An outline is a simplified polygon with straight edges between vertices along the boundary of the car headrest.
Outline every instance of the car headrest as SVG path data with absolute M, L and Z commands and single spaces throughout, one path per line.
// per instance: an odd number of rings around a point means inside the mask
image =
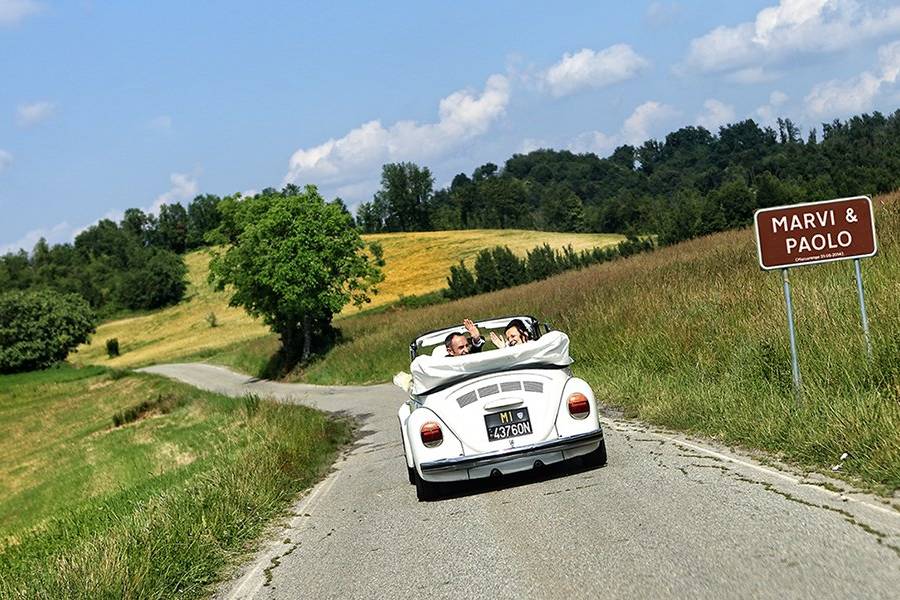
M 441 344 L 435 347 L 431 353 L 431 356 L 438 357 L 444 357 L 448 356 L 447 347 Z

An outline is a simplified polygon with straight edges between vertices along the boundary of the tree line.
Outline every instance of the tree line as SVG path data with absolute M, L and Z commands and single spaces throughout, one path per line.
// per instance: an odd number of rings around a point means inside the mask
M 491 162 L 478 167 L 470 175 L 458 174 L 446 188 L 434 190 L 434 178 L 429 169 L 409 162 L 384 165 L 379 192 L 356 209 L 356 224 L 364 233 L 483 228 L 518 228 L 556 231 L 654 234 L 661 245 L 750 224 L 755 209 L 777 205 L 891 191 L 900 187 L 900 109 L 889 116 L 877 112 L 822 124 L 820 133 L 812 128 L 805 137 L 790 119 L 777 119 L 777 127 L 763 127 L 751 119 L 721 127 L 715 134 L 700 126 L 687 126 L 666 135 L 663 140 L 648 140 L 639 146 L 621 145 L 607 157 L 546 149 L 511 156 L 501 168 Z
M 158 216 L 133 208 L 126 209 L 120 222 L 104 219 L 80 232 L 72 242 L 50 246 L 44 239 L 39 240 L 30 253 L 23 250 L 0 257 L 0 290 L 26 290 L 47 289 L 66 294 L 77 294 L 103 317 L 124 310 L 141 310 L 157 308 L 179 302 L 186 289 L 186 269 L 180 254 L 207 244 L 204 237 L 219 226 L 221 219 L 219 208 L 220 198 L 213 195 L 199 195 L 184 208 L 180 203 L 161 205 Z
M 552 248 L 546 243 L 526 252 L 526 257 L 519 258 L 506 246 L 497 246 L 493 248 L 479 250 L 471 271 L 461 259 L 459 265 L 452 266 L 444 294 L 448 299 L 457 299 L 545 279 L 567 270 L 578 269 L 652 250 L 654 245 L 650 238 L 641 239 L 631 236 L 613 246 L 599 247 L 577 252 L 569 244 L 560 251 Z

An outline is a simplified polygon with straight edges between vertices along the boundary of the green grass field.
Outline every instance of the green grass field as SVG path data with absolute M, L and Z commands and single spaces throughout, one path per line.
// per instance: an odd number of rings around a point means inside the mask
M 544 281 L 436 306 L 342 319 L 343 342 L 295 378 L 315 383 L 366 383 L 389 380 L 395 372 L 408 369 L 407 343 L 418 333 L 470 317 L 523 313 L 533 314 L 570 334 L 576 374 L 588 380 L 604 405 L 622 407 L 628 416 L 768 452 L 814 469 L 826 470 L 848 451 L 841 472 L 860 478 L 885 493 L 900 486 L 900 194 L 875 199 L 880 255 L 864 261 L 863 272 L 874 346 L 873 364 L 866 363 L 852 263 L 842 262 L 791 270 L 805 395 L 795 399 L 792 389 L 785 309 L 780 273 L 762 272 L 758 267 L 752 229 L 722 233 L 624 260 L 569 272 Z M 258 363 L 277 346 L 272 341 L 233 349 L 213 359 L 246 369 Z
M 0 378 L 0 598 L 118 598 L 196 596 L 208 589 L 231 559 L 243 552 L 267 522 L 280 513 L 302 488 L 309 486 L 331 462 L 337 448 L 349 439 L 349 425 L 303 407 L 283 406 L 251 398 L 234 400 L 150 375 L 111 371 L 102 367 L 61 368 Z
M 117 368 L 141 366 L 190 357 L 206 357 L 247 344 L 266 343 L 270 331 L 261 322 L 248 316 L 242 308 L 228 308 L 228 293 L 214 291 L 207 283 L 209 255 L 205 250 L 185 255 L 189 283 L 185 299 L 176 306 L 142 315 L 109 321 L 100 325 L 90 344 L 82 345 L 76 353 L 70 355 L 69 360 L 78 365 L 98 364 Z M 468 230 L 460 231 L 378 234 L 364 236 L 367 241 L 378 241 L 384 249 L 385 278 L 372 302 L 366 308 L 381 307 L 405 297 L 419 295 L 444 288 L 451 266 L 464 259 L 470 267 L 479 249 L 505 245 L 520 255 L 545 242 L 558 249 L 570 244 L 576 251 L 616 244 L 625 237 L 613 234 L 567 234 L 550 232 L 507 230 Z M 111 359 L 106 356 L 105 340 L 118 338 L 121 355 Z M 339 318 L 357 314 L 359 310 L 349 306 Z M 215 315 L 216 327 L 210 327 L 210 315 Z

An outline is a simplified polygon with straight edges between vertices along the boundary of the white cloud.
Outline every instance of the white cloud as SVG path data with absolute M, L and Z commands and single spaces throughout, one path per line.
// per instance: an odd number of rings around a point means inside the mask
M 633 113 L 624 121 L 621 134 L 627 144 L 641 144 L 652 136 L 652 132 L 657 126 L 666 122 L 679 114 L 677 110 L 668 105 L 653 101 L 648 101 L 637 107 Z
M 319 145 L 295 151 L 289 162 L 289 169 L 282 183 L 300 184 L 314 182 L 319 185 L 348 187 L 373 179 L 374 172 L 385 162 L 409 160 L 419 160 L 444 154 L 470 139 L 483 134 L 504 114 L 510 98 L 510 87 L 507 77 L 495 74 L 489 77 L 482 93 L 478 95 L 468 91 L 457 91 L 442 99 L 438 108 L 439 121 L 432 123 L 419 123 L 412 121 L 399 121 L 385 128 L 378 119 L 367 122 L 337 139 L 331 139 Z M 377 188 L 368 188 L 369 194 Z
M 609 135 L 599 131 L 588 131 L 580 134 L 568 145 L 568 149 L 577 153 L 586 153 L 591 152 L 600 156 L 604 156 L 610 153 L 613 149 L 619 145 L 619 137 L 616 135 Z
M 13 25 L 19 23 L 27 17 L 40 12 L 42 8 L 41 4 L 32 0 L 0 0 L 0 25 Z
M 787 94 L 779 90 L 775 90 L 770 93 L 768 104 L 758 107 L 756 113 L 760 118 L 763 124 L 773 125 L 776 120 L 776 109 L 786 103 L 789 98 Z
M 685 62 L 688 67 L 704 72 L 711 72 L 758 67 L 762 64 L 777 63 L 800 53 L 832 52 L 847 48 L 866 40 L 900 31 L 900 6 L 863 8 L 857 0 L 781 0 L 778 5 L 760 10 L 754 21 L 742 23 L 732 27 L 720 26 L 700 37 L 693 39 Z
M 40 101 L 32 103 L 19 105 L 17 112 L 18 123 L 23 126 L 31 126 L 39 123 L 47 119 L 53 115 L 56 108 L 55 104 L 47 101 Z
M 817 84 L 805 98 L 806 111 L 809 115 L 819 118 L 823 117 L 844 116 L 869 110 L 877 96 L 886 88 L 896 83 L 900 70 L 900 40 L 879 48 L 879 72 L 865 71 L 859 75 L 848 80 L 832 80 Z
M 598 88 L 629 79 L 648 66 L 648 61 L 639 55 L 627 44 L 616 44 L 598 52 L 591 49 L 583 49 L 574 54 L 565 53 L 562 59 L 544 72 L 541 77 L 541 85 L 557 97 L 567 95 L 585 88 Z
M 154 130 L 165 132 L 171 132 L 173 128 L 173 122 L 171 117 L 167 115 L 161 115 L 156 117 L 155 117 L 148 122 L 148 127 Z
M 13 163 L 13 155 L 7 151 L 0 149 L 0 173 Z
M 707 99 L 703 104 L 705 112 L 698 116 L 696 123 L 711 132 L 715 132 L 721 126 L 734 121 L 735 115 L 734 107 L 726 104 L 716 99 Z
M 589 131 L 578 135 L 567 147 L 574 152 L 594 152 L 601 156 L 607 155 L 613 149 L 623 144 L 640 145 L 653 136 L 653 132 L 679 114 L 677 110 L 668 105 L 654 101 L 649 101 L 640 105 L 624 121 L 619 132 L 611 135 L 600 131 Z
M 171 204 L 192 199 L 198 194 L 199 187 L 195 177 L 191 175 L 179 173 L 171 173 L 170 178 L 171 188 L 157 197 L 148 211 L 154 214 L 158 212 L 162 204 Z

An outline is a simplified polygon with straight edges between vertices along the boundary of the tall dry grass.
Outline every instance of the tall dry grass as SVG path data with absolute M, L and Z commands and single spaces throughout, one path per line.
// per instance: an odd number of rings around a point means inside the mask
M 340 322 L 345 341 L 301 376 L 308 381 L 322 383 L 354 383 L 383 381 L 408 366 L 407 345 L 417 333 L 464 319 L 525 312 L 533 314 L 570 334 L 576 373 L 588 380 L 605 405 L 624 407 L 627 413 L 647 421 L 777 453 L 795 461 L 824 469 L 837 462 L 844 451 L 850 454 L 841 469 L 888 490 L 900 485 L 900 193 L 875 199 L 880 255 L 863 261 L 863 274 L 874 349 L 872 364 L 866 361 L 852 262 L 844 262 L 791 269 L 804 395 L 796 399 L 792 387 L 785 306 L 780 272 L 762 272 L 758 267 L 752 229 L 726 232 L 624 260 L 563 274 L 548 280 L 437 306 L 350 318 Z

